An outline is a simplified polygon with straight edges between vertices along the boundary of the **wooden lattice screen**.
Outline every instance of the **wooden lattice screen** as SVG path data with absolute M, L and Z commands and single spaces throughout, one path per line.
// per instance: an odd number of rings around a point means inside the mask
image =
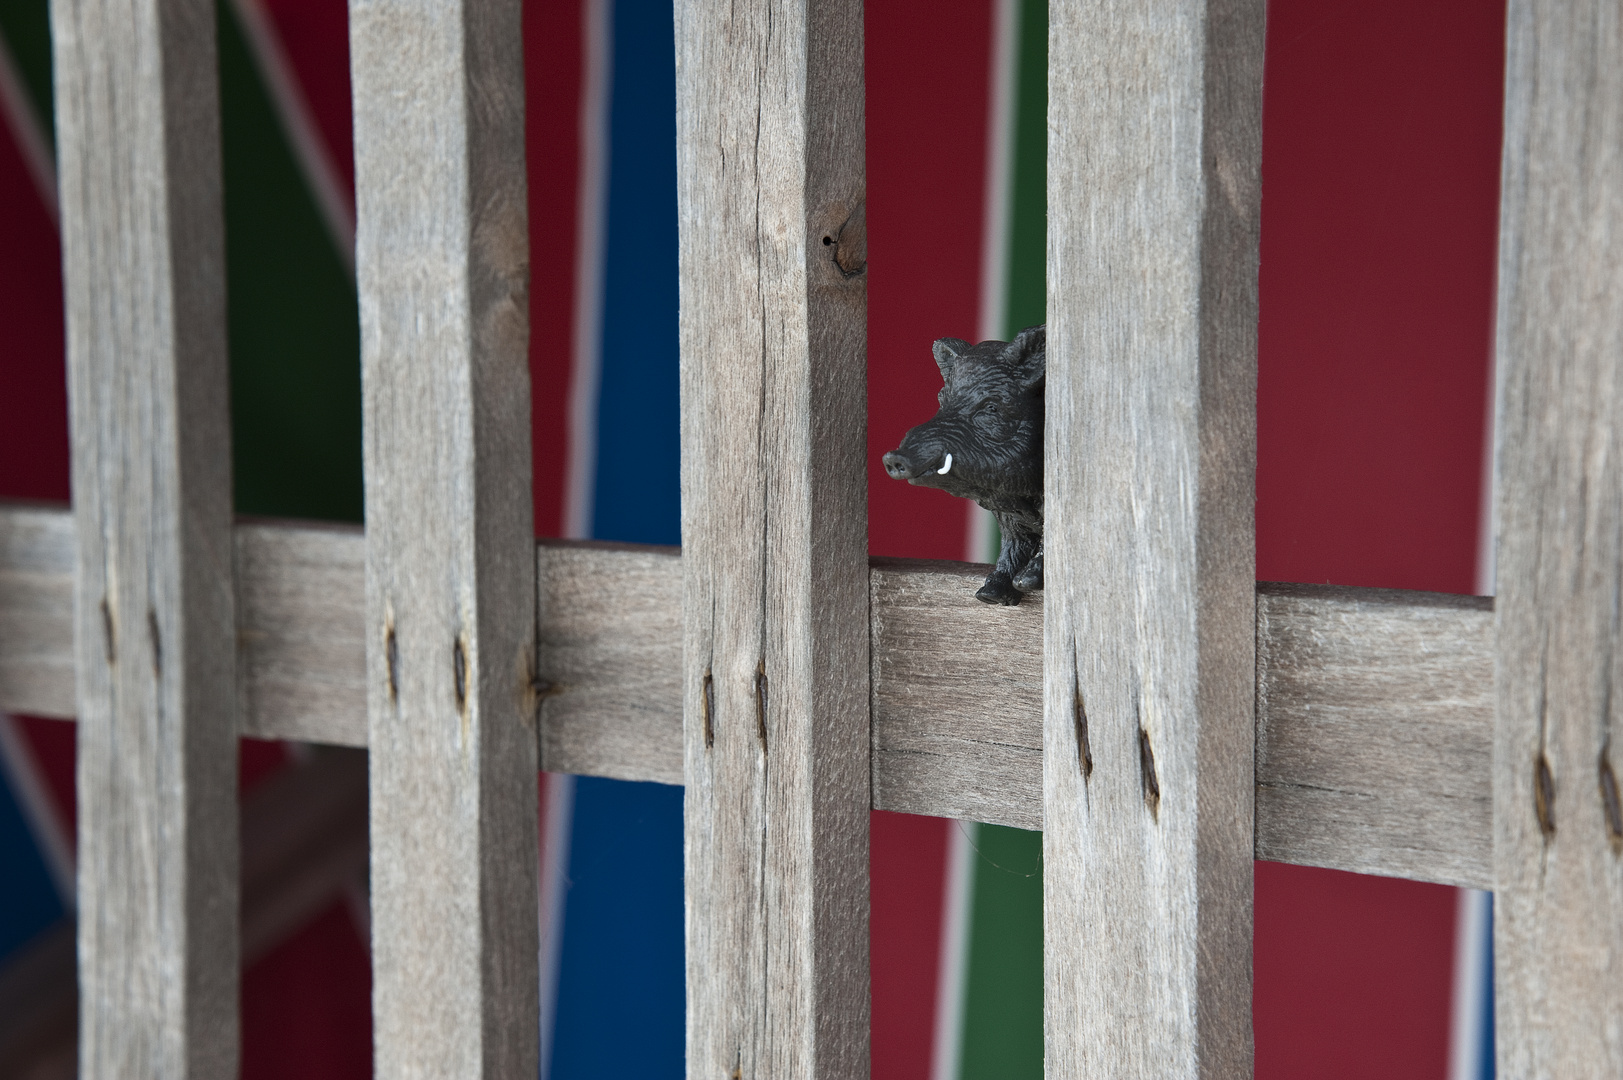
M 1006 611 L 976 604 L 963 566 L 867 560 L 864 476 L 865 281 L 862 10 L 858 0 L 677 0 L 684 553 L 532 542 L 519 0 L 351 0 L 368 530 L 231 523 L 216 65 L 212 0 L 52 0 L 74 463 L 74 511 L 0 508 L 0 708 L 79 719 L 80 1068 L 85 1077 L 232 1077 L 237 1069 L 238 849 L 234 746 L 237 733 L 369 747 L 376 1070 L 384 1077 L 533 1077 L 537 1058 L 536 768 L 686 784 L 688 1072 L 702 1078 L 862 1077 L 868 1072 L 867 809 L 871 806 L 1044 829 L 1046 1066 L 1051 1077 L 1248 1076 L 1253 856 L 1494 889 L 1498 1064 L 1505 1078 L 1623 1076 L 1623 823 L 1610 739 L 1623 654 L 1623 6 L 1604 0 L 1510 1 L 1498 299 L 1498 599 L 1253 583 L 1255 348 L 1263 0 L 1050 0 L 1046 599 Z

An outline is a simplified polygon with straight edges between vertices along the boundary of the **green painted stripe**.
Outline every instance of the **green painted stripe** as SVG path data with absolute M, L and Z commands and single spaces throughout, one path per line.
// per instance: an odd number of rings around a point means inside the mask
M 218 4 L 221 102 L 236 506 L 242 513 L 348 521 L 362 520 L 361 409 L 358 307 L 355 287 L 295 154 L 231 4 Z
M 1041 1080 L 1043 1073 L 1041 872 L 1041 833 L 981 824 L 973 829 L 973 878 L 960 1077 L 965 1080 Z
M 959 1080 L 1041 1080 L 1043 1074 L 1041 833 L 981 824 L 973 827 L 974 846 Z M 1046 320 L 1046 194 L 1047 0 L 1019 0 L 1018 33 L 1011 143 L 1005 318 L 1004 335 L 1010 339 L 1020 330 Z
M 1011 338 L 1023 328 L 1046 322 L 1046 142 L 1048 14 L 1046 0 L 1020 0 L 1019 34 L 1014 121 L 1011 141 L 1013 156 L 1010 189 L 1012 201 L 1008 240 L 1008 293 L 1006 303 L 1006 335 Z
M 48 0 L 0 0 L 0 32 L 3 36 L 19 79 L 30 98 L 48 145 L 54 148 L 53 105 L 52 58 Z

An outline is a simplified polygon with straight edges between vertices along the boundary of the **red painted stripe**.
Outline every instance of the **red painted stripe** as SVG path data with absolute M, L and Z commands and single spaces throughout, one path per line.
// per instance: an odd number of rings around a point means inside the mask
M 69 498 L 69 457 L 64 318 L 59 244 L 56 229 L 9 126 L 0 119 L 0 275 L 0 367 L 3 378 L 0 411 L 0 497 L 59 500 Z
M 961 559 L 965 546 L 966 510 L 962 500 L 891 480 L 878 465 L 879 456 L 898 444 L 905 430 L 934 414 L 940 379 L 929 348 L 934 339 L 948 335 L 976 339 L 980 300 L 992 25 L 988 0 L 936 0 L 923 2 L 868 4 L 865 16 L 869 254 L 869 469 L 870 547 L 875 554 Z M 947 850 L 942 820 L 877 812 L 872 817 L 872 1074 L 875 1080 L 928 1080 L 935 1023 Z
M 561 536 L 569 444 L 567 425 L 573 354 L 577 224 L 580 176 L 580 113 L 583 78 L 583 0 L 525 5 L 526 107 L 531 275 L 530 285 L 532 402 L 535 519 L 538 536 Z
M 353 204 L 354 169 L 349 72 L 347 7 L 344 0 L 256 0 L 270 19 L 291 68 L 308 103 L 312 119 Z
M 1502 0 L 1271 0 L 1265 87 L 1257 505 L 1258 578 L 1471 592 L 1473 585 L 1493 295 L 1504 16 Z M 1452 971 L 1454 889 L 1274 864 L 1257 864 L 1254 1012 L 1257 1078 L 1440 1077 L 1446 1068 Z

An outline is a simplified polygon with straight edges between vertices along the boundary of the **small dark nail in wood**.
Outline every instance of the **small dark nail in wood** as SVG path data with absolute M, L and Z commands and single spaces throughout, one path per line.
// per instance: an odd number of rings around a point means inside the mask
M 110 665 L 116 662 L 116 638 L 114 622 L 108 601 L 104 596 L 100 604 L 104 633 L 104 644 L 107 663 Z
M 1152 814 L 1152 818 L 1158 821 L 1158 812 L 1160 792 L 1157 772 L 1149 735 L 1141 725 L 1138 734 L 1139 753 L 1141 769 L 1141 779 L 1145 801 Z
M 154 675 L 161 678 L 162 674 L 162 645 L 158 622 L 155 610 L 149 608 L 147 615 L 147 625 L 152 653 L 152 663 Z
M 1090 779 L 1093 768 L 1093 762 L 1089 740 L 1088 723 L 1083 696 L 1078 683 L 1074 688 L 1074 721 L 1078 750 L 1079 763 L 1084 781 Z
M 1547 843 L 1556 833 L 1556 825 L 1553 814 L 1554 789 L 1552 773 L 1546 756 L 1541 752 L 1535 762 L 1534 775 L 1534 790 L 1535 810 L 1543 837 Z
M 396 703 L 398 699 L 398 669 L 399 663 L 398 648 L 394 626 L 392 619 L 386 623 L 385 634 L 385 644 L 387 675 L 389 696 L 391 703 Z
M 768 692 L 767 677 L 763 658 L 758 665 L 755 681 L 755 686 L 757 702 L 757 733 L 761 749 L 764 755 L 767 750 L 767 720 Z
M 714 739 L 713 717 L 714 705 L 713 679 L 711 670 L 707 667 L 703 679 L 703 693 L 702 700 L 704 745 L 707 750 L 713 747 Z
M 1599 762 L 1599 785 L 1610 843 L 1615 854 L 1623 854 L 1623 806 L 1620 802 L 1617 780 L 1609 759 L 1609 741 L 1607 746 L 1602 749 Z
M 456 703 L 459 711 L 466 711 L 467 703 L 467 669 L 466 654 L 463 640 L 460 634 L 454 642 L 453 651 L 453 661 Z

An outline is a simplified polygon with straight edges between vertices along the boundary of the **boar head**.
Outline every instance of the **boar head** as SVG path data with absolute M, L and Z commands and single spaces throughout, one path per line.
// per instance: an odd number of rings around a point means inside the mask
M 934 342 L 934 353 L 944 384 L 938 398 L 939 410 L 933 418 L 909 430 L 897 449 L 884 455 L 883 464 L 891 477 L 976 500 L 995 512 L 1010 503 L 1041 500 L 1045 357 L 1044 327 L 1025 330 L 1011 342 L 987 341 L 974 345 L 949 337 Z
M 908 431 L 899 448 L 884 455 L 883 464 L 891 477 L 972 499 L 996 515 L 1003 542 L 996 567 L 975 596 L 988 603 L 1017 605 L 1024 594 L 1042 587 L 1044 389 L 1046 368 L 1045 327 L 1039 326 L 1022 331 L 1012 342 L 988 341 L 975 345 L 951 337 L 934 342 L 934 353 L 944 381 L 936 416 Z

